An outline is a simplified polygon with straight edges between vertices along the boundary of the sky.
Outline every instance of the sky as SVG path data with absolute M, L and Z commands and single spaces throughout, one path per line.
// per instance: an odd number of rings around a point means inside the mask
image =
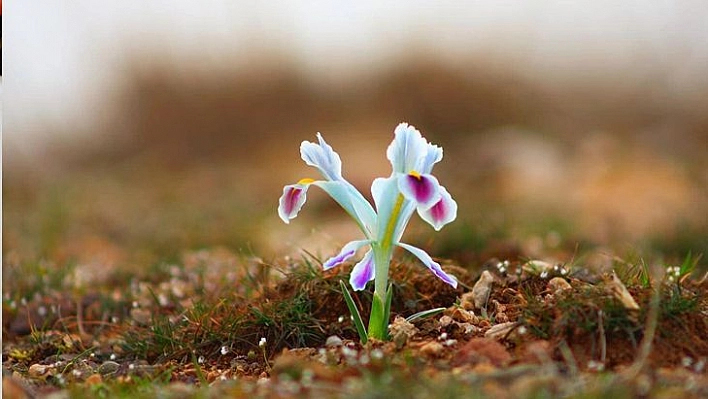
M 174 65 L 184 74 L 227 74 L 258 60 L 260 55 L 276 49 L 291 58 L 313 84 L 361 75 L 401 58 L 412 48 L 422 49 L 444 61 L 463 65 L 479 57 L 496 60 L 500 65 L 547 84 L 572 84 L 577 81 L 607 81 L 621 76 L 631 79 L 637 71 L 661 70 L 665 85 L 678 99 L 704 95 L 708 84 L 708 9 L 702 1 L 590 1 L 568 2 L 536 1 L 483 1 L 461 2 L 439 1 L 271 1 L 267 2 L 162 0 L 113 2 L 90 0 L 6 0 L 3 51 L 3 130 L 6 139 L 20 143 L 29 152 L 56 131 L 46 126 L 63 126 L 58 130 L 89 132 L 99 128 L 103 116 L 125 82 L 126 70 L 142 63 L 162 62 Z

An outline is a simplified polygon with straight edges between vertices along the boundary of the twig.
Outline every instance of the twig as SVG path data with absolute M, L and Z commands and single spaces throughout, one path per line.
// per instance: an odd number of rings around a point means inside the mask
M 82 300 L 83 299 L 79 298 L 76 303 L 77 303 L 77 326 L 79 334 L 79 336 L 83 338 L 87 336 L 83 324 L 83 311 Z
M 604 323 L 603 318 L 604 314 L 601 308 L 598 312 L 599 333 L 600 347 L 600 362 L 604 365 L 606 361 L 606 336 L 604 328 Z

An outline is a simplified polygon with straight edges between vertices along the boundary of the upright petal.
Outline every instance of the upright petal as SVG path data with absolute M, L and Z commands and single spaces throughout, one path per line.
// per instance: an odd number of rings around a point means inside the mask
M 456 219 L 458 206 L 447 190 L 442 186 L 440 186 L 440 200 L 428 209 L 418 208 L 418 213 L 422 219 L 434 227 L 437 232 L 445 225 Z
M 398 186 L 402 194 L 408 199 L 416 203 L 417 208 L 427 209 L 440 200 L 440 186 L 438 181 L 433 175 L 421 175 L 415 172 L 409 172 L 411 173 L 398 175 Z
M 443 271 L 439 264 L 432 259 L 426 252 L 419 248 L 406 244 L 402 243 L 398 243 L 398 245 L 411 253 L 415 256 L 428 268 L 432 271 L 435 276 L 441 279 L 441 280 L 455 288 L 457 287 L 457 281 L 453 276 L 448 274 Z
M 373 256 L 373 251 L 369 250 L 361 261 L 354 266 L 350 275 L 350 284 L 355 291 L 363 290 L 368 282 L 374 279 L 375 275 L 375 272 Z
M 284 187 L 283 192 L 279 200 L 278 214 L 283 221 L 287 224 L 292 219 L 296 217 L 306 200 L 306 195 L 309 184 L 313 181 L 310 179 L 304 179 L 296 184 L 288 185 Z
M 309 165 L 318 168 L 325 179 L 333 181 L 342 180 L 342 176 L 341 172 L 342 166 L 341 160 L 339 156 L 325 141 L 320 133 L 317 132 L 318 144 L 306 141 L 301 142 L 300 150 L 302 159 Z
M 415 170 L 422 174 L 427 174 L 431 173 L 433 168 L 434 164 L 442 160 L 443 154 L 443 149 L 436 145 L 428 143 L 426 146 L 426 152 L 425 156 L 421 158 L 420 164 Z
M 340 251 L 336 256 L 330 258 L 323 263 L 323 269 L 328 270 L 344 262 L 356 254 L 357 250 L 362 247 L 370 243 L 370 240 L 358 240 L 356 241 L 352 241 L 346 244 Z
M 392 176 L 387 178 L 378 178 L 373 181 L 371 189 L 378 215 L 377 220 L 377 232 L 376 239 L 382 242 L 387 236 L 391 243 L 396 242 L 402 235 L 406 224 L 416 206 L 401 196 L 398 187 L 397 176 Z
M 420 160 L 426 156 L 427 148 L 427 142 L 416 128 L 406 123 L 401 123 L 396 128 L 394 132 L 395 136 L 394 139 L 387 149 L 387 157 L 391 163 L 394 173 L 406 173 L 419 167 Z

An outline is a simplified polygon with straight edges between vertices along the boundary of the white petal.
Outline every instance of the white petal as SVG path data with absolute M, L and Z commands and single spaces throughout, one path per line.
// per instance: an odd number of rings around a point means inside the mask
M 361 261 L 355 265 L 350 275 L 350 284 L 355 291 L 363 290 L 368 282 L 375 278 L 375 270 L 373 257 L 373 253 L 370 249 Z
M 399 240 L 408 221 L 415 208 L 415 204 L 407 200 L 403 197 L 398 209 L 396 209 L 400 193 L 398 187 L 398 176 L 393 176 L 386 178 L 378 178 L 374 180 L 371 189 L 376 207 L 376 211 L 378 215 L 377 232 L 377 240 L 381 241 L 389 234 L 392 242 Z
M 442 186 L 440 186 L 440 200 L 432 206 L 426 209 L 418 207 L 418 213 L 422 219 L 434 227 L 437 232 L 445 225 L 455 220 L 456 219 L 458 206 L 447 190 Z
M 323 263 L 323 269 L 328 270 L 344 262 L 356 254 L 357 250 L 362 247 L 370 243 L 370 240 L 358 240 L 356 241 L 352 241 L 346 244 L 340 251 L 336 256 L 330 258 Z
M 401 123 L 396 128 L 394 132 L 395 136 L 394 139 L 387 149 L 387 157 L 391 163 L 394 173 L 407 173 L 416 169 L 419 165 L 421 159 L 425 158 L 427 151 L 427 142 L 416 128 L 406 123 Z
M 453 288 L 457 288 L 457 281 L 453 276 L 448 274 L 443 271 L 439 264 L 432 259 L 426 252 L 419 248 L 403 243 L 398 243 L 398 246 L 402 247 L 411 253 L 419 259 L 426 267 L 432 271 L 434 275 L 453 287 Z
M 443 154 L 443 149 L 437 145 L 431 144 L 426 144 L 426 155 L 422 159 L 421 164 L 416 170 L 421 174 L 427 174 L 431 173 L 433 168 L 434 164 L 442 160 Z
M 342 179 L 341 169 L 342 165 L 340 157 L 325 141 L 320 133 L 317 133 L 319 144 L 306 141 L 301 142 L 300 150 L 302 159 L 309 165 L 318 168 L 321 174 L 328 180 L 336 181 Z

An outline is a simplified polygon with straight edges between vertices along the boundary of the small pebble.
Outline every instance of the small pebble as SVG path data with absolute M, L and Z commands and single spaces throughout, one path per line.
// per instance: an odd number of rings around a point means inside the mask
M 332 335 L 327 338 L 325 345 L 327 347 L 339 347 L 343 345 L 343 342 L 341 338 L 335 335 Z
M 102 375 L 107 375 L 115 372 L 120 368 L 120 364 L 114 361 L 108 360 L 109 361 L 104 361 L 99 367 L 98 372 Z

